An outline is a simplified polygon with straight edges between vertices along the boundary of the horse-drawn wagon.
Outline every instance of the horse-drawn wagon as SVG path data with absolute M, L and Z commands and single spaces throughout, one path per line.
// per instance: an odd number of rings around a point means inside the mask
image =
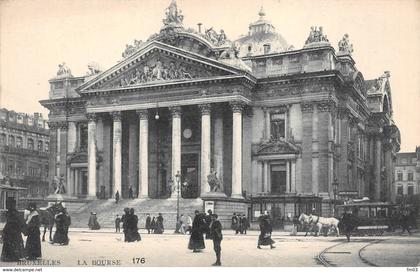
M 357 222 L 353 222 L 357 227 L 353 229 L 353 233 L 358 236 L 369 235 L 367 236 L 382 235 L 386 231 L 392 231 L 393 221 L 392 215 L 398 205 L 382 202 L 361 202 L 359 203 L 350 203 L 342 205 L 337 206 L 338 214 L 343 214 L 344 212 L 352 214 L 352 218 Z

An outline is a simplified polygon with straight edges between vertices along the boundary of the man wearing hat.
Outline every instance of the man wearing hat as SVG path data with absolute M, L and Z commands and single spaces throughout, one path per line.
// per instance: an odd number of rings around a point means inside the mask
M 221 259 L 220 261 L 221 255 L 221 242 L 223 238 L 222 231 L 222 226 L 218 218 L 217 214 L 212 214 L 211 218 L 210 231 L 210 235 L 213 241 L 214 250 L 216 255 L 216 262 L 212 265 L 215 266 L 221 266 Z

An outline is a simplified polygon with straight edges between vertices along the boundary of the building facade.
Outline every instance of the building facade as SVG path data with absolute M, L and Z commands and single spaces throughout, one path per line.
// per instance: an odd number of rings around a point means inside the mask
M 408 196 L 410 197 L 420 194 L 420 147 L 416 147 L 415 152 L 402 152 L 397 154 L 397 160 L 395 166 L 395 175 L 394 180 L 396 196 L 398 202 L 402 201 L 402 200 Z
M 20 190 L 21 198 L 25 199 L 38 198 L 42 198 L 48 195 L 49 191 L 49 168 L 48 164 L 49 158 L 49 132 L 47 122 L 40 113 L 35 113 L 30 115 L 1 108 L 0 111 L 0 179 L 5 181 L 8 177 L 8 181 L 15 186 L 26 188 L 26 190 Z
M 64 63 L 60 65 L 57 76 L 51 80 L 49 99 L 40 103 L 50 110 L 50 177 L 64 175 L 70 196 L 93 198 L 112 198 L 117 191 L 125 199 L 131 186 L 138 198 L 170 198 L 179 177 L 182 198 L 205 198 L 212 189 L 208 183 L 209 177 L 215 177 L 227 199 L 252 206 L 253 214 L 255 209 L 268 209 L 283 216 L 296 212 L 296 204 L 309 199 L 309 207 L 314 207 L 324 214 L 331 214 L 332 198 L 367 197 L 374 200 L 389 201 L 393 193 L 392 180 L 395 160 L 400 144 L 399 131 L 392 118 L 392 105 L 389 71 L 374 80 L 365 80 L 351 56 L 353 50 L 346 33 L 340 42 L 338 52 L 334 49 L 321 28 L 312 27 L 303 48 L 296 49 L 289 45 L 266 18 L 265 12 L 261 9 L 258 20 L 249 25 L 249 33 L 231 42 L 221 30 L 219 34 L 211 28 L 204 31 L 184 27 L 175 1 L 168 7 L 160 32 L 153 35 L 145 42 L 135 40 L 133 45 L 128 45 L 121 60 L 114 66 L 103 72 L 90 64 L 88 76 L 75 77 Z

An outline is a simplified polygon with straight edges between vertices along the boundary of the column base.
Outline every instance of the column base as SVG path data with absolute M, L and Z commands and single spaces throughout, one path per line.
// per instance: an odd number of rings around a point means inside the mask
M 203 197 L 206 198 L 227 198 L 227 195 L 223 192 L 204 192 L 206 193 L 201 193 L 200 197 L 203 198 Z
M 240 194 L 233 194 L 232 193 L 231 198 L 240 199 L 244 199 L 244 197 Z

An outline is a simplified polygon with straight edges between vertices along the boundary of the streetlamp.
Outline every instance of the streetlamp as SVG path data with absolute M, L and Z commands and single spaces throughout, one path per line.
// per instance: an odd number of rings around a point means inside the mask
M 179 171 L 177 171 L 176 175 L 175 173 L 175 178 L 177 193 L 177 211 L 176 222 L 176 226 L 175 233 L 179 233 L 179 209 L 180 191 L 180 176 L 181 176 Z
M 336 216 L 336 200 L 338 188 L 338 184 L 339 185 L 337 181 L 337 178 L 335 178 L 333 184 L 332 182 L 333 190 L 334 197 L 333 212 L 334 216 Z

